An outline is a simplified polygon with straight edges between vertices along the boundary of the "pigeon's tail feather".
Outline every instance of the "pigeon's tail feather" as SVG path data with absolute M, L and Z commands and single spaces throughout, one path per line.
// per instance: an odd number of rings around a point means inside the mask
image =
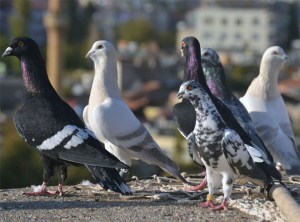
M 172 175 L 173 176 L 180 180 L 184 183 L 186 184 L 190 184 L 180 173 L 178 169 L 173 166 L 167 165 L 163 165 L 165 166 L 158 166 L 161 168 L 165 171 Z
M 97 182 L 105 189 L 109 189 L 122 194 L 125 195 L 130 195 L 133 193 L 132 192 L 130 188 L 122 178 L 118 172 L 115 168 L 109 168 L 94 166 L 86 165 L 87 169 L 90 171 Z

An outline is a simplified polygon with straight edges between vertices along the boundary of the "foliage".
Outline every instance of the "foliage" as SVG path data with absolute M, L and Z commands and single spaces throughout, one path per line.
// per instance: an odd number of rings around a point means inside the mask
M 20 71 L 20 67 L 19 62 L 17 59 L 13 58 L 5 58 L 7 59 L 1 61 L 4 63 L 5 63 L 7 69 L 9 70 L 13 69 L 15 71 Z M 4 52 L 9 45 L 9 39 L 3 35 L 0 34 L 0 49 L 1 55 Z
M 130 41 L 134 41 L 138 43 L 141 43 L 146 42 L 153 39 L 155 35 L 155 33 L 154 28 L 153 28 L 151 23 L 143 19 L 134 19 L 136 20 L 131 20 L 127 22 L 120 25 L 117 29 L 117 33 L 118 39 L 120 39 Z
M 30 0 L 13 0 L 13 7 L 14 9 L 12 14 L 9 18 L 9 21 L 11 29 L 11 36 L 15 37 L 18 36 L 26 36 L 27 34 L 27 26 L 29 18 L 30 12 Z M 20 62 L 15 59 L 7 59 L 6 63 L 8 67 L 6 67 L 10 70 L 13 70 L 14 72 L 18 72 L 20 71 L 20 67 L 19 63 Z M 1 51 L 2 53 L 9 44 L 9 41 L 3 36 L 1 36 L 0 43 L 1 47 Z
M 11 188 L 16 188 L 29 186 L 33 184 L 38 185 L 42 183 L 42 179 L 43 169 L 41 160 L 37 151 L 27 145 L 21 138 L 17 133 L 14 127 L 12 120 L 11 119 L 2 126 L 4 140 L 1 148 L 0 165 L 1 163 L 0 172 L 0 189 Z M 92 181 L 92 178 L 90 174 L 85 168 L 81 167 L 68 167 L 68 177 L 65 184 L 77 184 L 86 179 Z M 51 185 L 57 185 L 57 175 L 52 179 Z
M 13 124 L 10 119 L 3 127 L 3 145 L 1 149 L 1 167 L 0 171 L 1 179 L 1 188 L 23 187 L 32 183 L 37 184 L 42 180 L 42 168 L 38 153 L 26 145 L 17 134 Z
M 92 16 L 95 9 L 91 4 L 87 5 L 84 9 L 80 9 L 77 1 L 67 1 L 66 13 L 69 17 L 69 23 L 68 27 L 66 31 L 66 38 L 64 46 L 65 69 L 70 70 L 82 67 L 82 64 L 85 64 L 86 62 L 85 56 L 89 48 L 91 43 L 87 41 L 89 35 L 90 21 L 92 21 Z
M 12 36 L 22 36 L 26 35 L 27 31 L 27 23 L 29 18 L 30 10 L 30 1 L 28 0 L 13 0 L 13 8 L 15 9 L 13 13 L 10 17 L 9 20 L 11 28 L 12 26 L 11 32 Z

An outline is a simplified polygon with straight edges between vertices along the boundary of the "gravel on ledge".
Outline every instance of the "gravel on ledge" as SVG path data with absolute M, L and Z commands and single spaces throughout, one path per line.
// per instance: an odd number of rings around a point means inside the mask
M 85 185 L 81 184 L 64 187 L 65 194 L 63 197 L 53 196 L 40 196 L 30 197 L 23 195 L 23 192 L 32 191 L 32 188 L 12 189 L 6 189 L 0 190 L 0 221 L 95 221 L 126 221 L 130 222 L 141 221 L 153 221 L 157 222 L 164 221 L 228 221 L 232 222 L 249 221 L 286 221 L 280 213 L 275 203 L 267 200 L 260 193 L 258 188 L 249 184 L 243 185 L 235 185 L 234 191 L 229 202 L 229 210 L 225 211 L 217 212 L 199 207 L 198 204 L 205 200 L 207 194 L 206 190 L 198 192 L 188 192 L 184 190 L 184 186 L 177 180 L 164 177 L 158 177 L 154 176 L 153 178 L 143 179 L 134 178 L 128 182 L 134 192 L 134 195 L 128 196 L 123 196 L 113 192 L 103 190 L 99 185 L 89 184 Z M 292 190 L 296 200 L 300 203 L 300 184 L 291 182 L 286 185 Z M 215 201 L 219 203 L 222 199 L 221 189 L 215 196 Z M 188 178 L 190 181 L 198 183 L 202 180 L 198 178 Z M 55 187 L 51 187 L 48 189 L 55 189 Z

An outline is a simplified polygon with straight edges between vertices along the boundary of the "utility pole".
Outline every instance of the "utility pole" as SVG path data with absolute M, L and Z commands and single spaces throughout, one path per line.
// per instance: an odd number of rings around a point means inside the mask
M 45 17 L 44 22 L 47 32 L 47 60 L 46 64 L 49 77 L 51 83 L 55 89 L 60 95 L 61 91 L 61 75 L 63 67 L 63 59 L 62 55 L 63 41 L 63 32 L 67 25 L 67 20 L 63 13 L 63 7 L 62 2 L 64 1 L 58 0 L 48 0 L 48 11 Z

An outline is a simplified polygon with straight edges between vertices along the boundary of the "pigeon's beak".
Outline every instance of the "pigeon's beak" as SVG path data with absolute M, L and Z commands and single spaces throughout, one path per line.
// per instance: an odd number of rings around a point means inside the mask
M 184 93 L 181 91 L 180 90 L 177 94 L 177 98 L 180 99 L 182 99 Z
M 2 55 L 2 57 L 11 56 L 12 54 L 13 48 L 9 47 L 8 47 Z
M 88 58 L 90 58 L 94 51 L 90 50 L 86 55 L 85 57 Z
M 283 55 L 282 58 L 284 60 L 291 64 L 292 63 L 292 59 L 286 55 Z

